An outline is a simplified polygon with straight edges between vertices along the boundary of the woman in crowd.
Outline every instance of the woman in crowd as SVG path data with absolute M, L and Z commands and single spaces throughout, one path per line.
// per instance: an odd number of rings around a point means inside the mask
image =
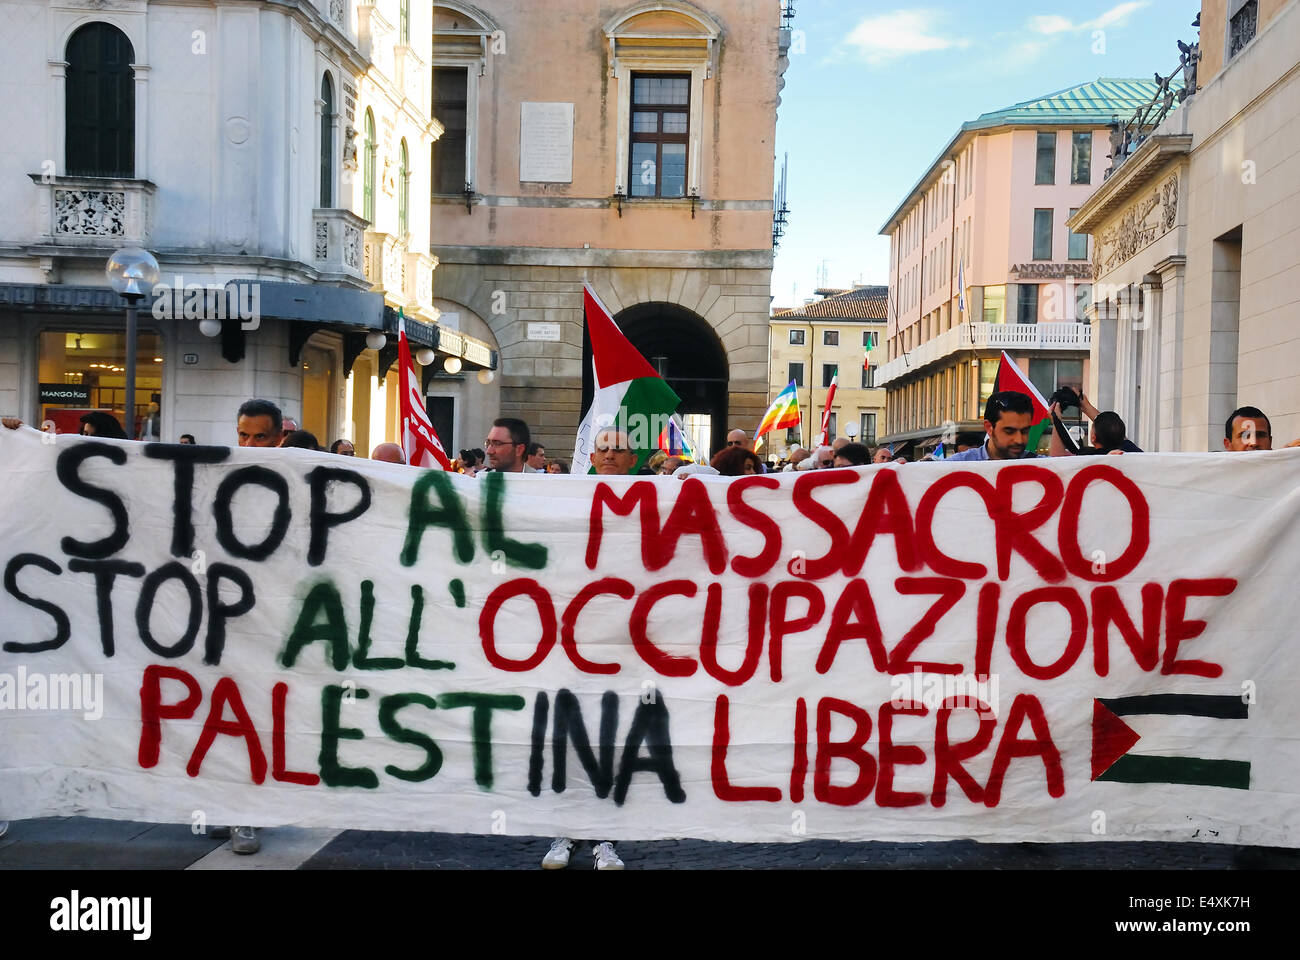
M 757 455 L 739 446 L 733 446 L 725 449 L 716 455 L 711 462 L 711 466 L 722 476 L 736 477 L 759 474 L 762 470 L 761 462 Z

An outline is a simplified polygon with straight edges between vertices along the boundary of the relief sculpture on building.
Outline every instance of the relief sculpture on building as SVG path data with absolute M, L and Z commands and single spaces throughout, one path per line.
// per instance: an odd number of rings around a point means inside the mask
M 1174 174 L 1131 206 L 1116 225 L 1099 235 L 1094 246 L 1094 281 L 1111 272 L 1134 257 L 1141 251 L 1174 228 L 1178 215 L 1178 175 Z
M 125 232 L 125 216 L 126 198 L 124 193 L 98 190 L 54 190 L 54 219 L 56 235 L 87 236 L 123 236 Z

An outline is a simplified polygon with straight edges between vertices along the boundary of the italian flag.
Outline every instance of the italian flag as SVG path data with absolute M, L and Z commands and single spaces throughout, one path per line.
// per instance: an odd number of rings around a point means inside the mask
M 590 285 L 584 283 L 584 311 L 587 331 L 591 342 L 595 392 L 592 403 L 578 428 L 571 474 L 580 475 L 594 472 L 591 459 L 597 435 L 605 428 L 616 428 L 626 433 L 639 458 L 634 473 L 657 451 L 659 438 L 681 400 L 622 333 Z
M 1033 425 L 1029 433 L 1027 449 L 1032 452 L 1036 449 L 1043 435 L 1052 428 L 1050 406 L 1030 380 L 1026 377 L 1012 358 L 1004 351 L 1001 356 L 1000 364 L 994 388 L 995 392 L 1018 392 L 1030 397 L 1033 404 L 1032 421 Z

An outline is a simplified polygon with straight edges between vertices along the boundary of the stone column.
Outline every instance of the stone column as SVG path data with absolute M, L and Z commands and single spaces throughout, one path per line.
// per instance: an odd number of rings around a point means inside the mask
M 1174 256 L 1161 261 L 1153 270 L 1161 279 L 1161 299 L 1159 353 L 1160 385 L 1158 415 L 1160 427 L 1158 442 L 1154 449 L 1160 451 L 1178 451 L 1182 423 L 1183 319 L 1185 296 L 1186 257 Z

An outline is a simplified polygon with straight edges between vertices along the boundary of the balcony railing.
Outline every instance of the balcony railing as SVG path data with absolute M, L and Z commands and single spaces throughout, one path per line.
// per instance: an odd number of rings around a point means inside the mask
M 880 367 L 876 375 L 876 386 L 881 386 L 963 351 L 977 350 L 1063 350 L 1082 351 L 1089 350 L 1091 345 L 1091 325 L 1083 323 L 996 324 L 982 323 L 965 323 L 927 341 L 908 353 Z
M 153 226 L 153 204 L 156 188 L 152 182 L 144 180 L 74 177 L 55 177 L 38 174 L 30 174 L 38 190 L 36 243 L 79 248 L 120 247 L 130 245 L 146 247 L 150 245 Z
M 314 260 L 317 268 L 327 273 L 342 275 L 358 281 L 364 278 L 362 259 L 363 234 L 367 221 L 346 209 L 322 209 L 313 210 Z
M 400 303 L 405 303 L 406 247 L 404 243 L 391 234 L 367 230 L 365 234 L 364 259 L 364 270 L 366 278 L 377 290 L 384 293 L 386 297 Z

